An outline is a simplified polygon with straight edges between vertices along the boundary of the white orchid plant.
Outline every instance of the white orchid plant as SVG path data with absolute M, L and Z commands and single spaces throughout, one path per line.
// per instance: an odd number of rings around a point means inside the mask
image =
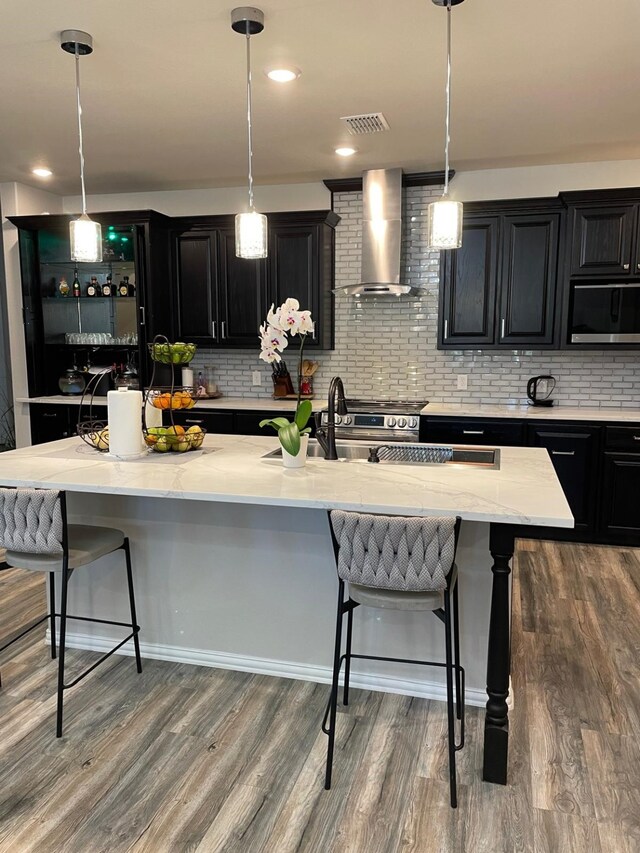
M 301 311 L 298 300 L 289 297 L 277 310 L 273 304 L 268 313 L 265 323 L 260 326 L 259 335 L 261 346 L 260 359 L 270 364 L 282 361 L 281 354 L 288 345 L 288 336 L 298 336 L 300 340 L 298 379 L 298 397 L 296 410 L 293 422 L 283 417 L 262 420 L 259 427 L 270 426 L 276 430 L 282 447 L 293 456 L 298 454 L 301 444 L 301 436 L 309 434 L 311 430 L 307 425 L 312 412 L 312 403 L 308 400 L 301 400 L 300 385 L 299 379 L 302 372 L 303 352 L 306 335 L 314 331 L 314 323 L 309 310 Z

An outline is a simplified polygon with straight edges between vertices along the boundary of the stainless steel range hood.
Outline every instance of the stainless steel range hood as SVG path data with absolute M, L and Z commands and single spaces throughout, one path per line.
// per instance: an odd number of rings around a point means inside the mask
M 360 283 L 336 288 L 335 292 L 358 297 L 407 295 L 416 292 L 412 286 L 400 282 L 402 214 L 402 169 L 396 168 L 363 171 L 363 208 L 361 274 Z

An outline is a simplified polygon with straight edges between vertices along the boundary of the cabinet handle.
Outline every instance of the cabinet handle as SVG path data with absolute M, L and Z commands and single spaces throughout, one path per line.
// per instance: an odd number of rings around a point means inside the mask
M 57 416 L 56 413 L 50 413 L 44 412 L 46 413 L 42 413 L 42 417 L 53 418 L 51 417 L 55 418 Z
M 567 456 L 574 456 L 575 454 L 575 450 L 571 451 L 562 451 L 552 450 L 551 453 L 552 455 Z
M 624 265 L 623 263 L 623 269 L 628 270 L 630 268 L 630 264 L 629 263 L 625 263 Z
M 484 430 L 466 430 L 462 430 L 463 435 L 484 435 Z
M 140 326 L 146 326 L 145 310 L 144 306 L 140 306 L 139 311 L 140 309 Z
M 448 337 L 448 321 L 449 320 L 445 319 L 444 324 L 444 336 L 443 334 L 444 339 L 447 339 Z
M 633 435 L 633 439 L 637 441 L 640 441 L 640 436 L 636 435 Z
M 226 321 L 222 321 L 221 326 L 221 337 L 223 340 L 226 339 Z
M 185 423 L 196 424 L 201 424 L 205 421 L 202 419 L 185 419 Z
M 505 336 L 505 318 L 502 318 L 501 321 L 501 338 L 504 338 Z
M 216 332 L 216 321 L 212 319 L 211 327 L 211 331 L 212 337 L 215 339 L 217 337 Z

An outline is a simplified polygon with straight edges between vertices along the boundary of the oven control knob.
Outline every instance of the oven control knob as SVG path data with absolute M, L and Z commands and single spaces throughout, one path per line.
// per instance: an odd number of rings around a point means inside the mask
M 398 419 L 398 427 L 403 428 L 407 427 L 407 423 L 406 419 L 401 417 L 401 418 Z
M 386 421 L 386 425 L 391 428 L 395 427 L 396 423 L 396 418 L 394 417 L 388 417 Z
M 408 422 L 409 428 L 414 429 L 417 427 L 418 423 L 416 418 L 410 418 Z
M 345 425 L 351 425 L 353 421 L 352 417 L 349 415 L 347 415 L 342 418 L 342 423 Z
M 341 425 L 342 423 L 342 418 L 340 415 L 336 415 L 335 418 L 335 424 L 337 425 Z

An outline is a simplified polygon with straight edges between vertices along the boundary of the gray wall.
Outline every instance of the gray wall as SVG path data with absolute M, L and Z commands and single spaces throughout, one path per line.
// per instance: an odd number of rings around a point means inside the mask
M 311 355 L 322 363 L 316 378 L 316 393 L 324 393 L 333 374 L 342 375 L 350 397 L 425 400 L 437 402 L 476 402 L 510 404 L 526 401 L 526 381 L 531 375 L 553 373 L 559 381 L 553 397 L 566 405 L 637 407 L 640 403 L 640 360 L 635 353 L 612 354 L 604 352 L 573 353 L 521 350 L 490 352 L 471 350 L 442 352 L 436 349 L 439 266 L 439 254 L 427 251 L 425 240 L 425 219 L 427 203 L 440 192 L 429 188 L 410 188 L 405 192 L 404 233 L 404 279 L 420 287 L 419 296 L 396 299 L 357 300 L 336 296 L 336 349 Z M 219 387 L 228 396 L 268 396 L 271 392 L 270 370 L 258 361 L 258 341 L 255 352 L 199 351 L 194 362 L 195 369 L 206 364 L 214 367 Z M 360 262 L 360 226 L 362 203 L 361 193 L 341 193 L 334 196 L 334 208 L 342 218 L 336 232 L 336 282 L 341 284 L 358 282 Z M 456 375 L 468 373 L 468 390 L 456 390 Z M 262 388 L 252 387 L 251 372 L 259 369 L 263 376 Z M 287 361 L 292 373 L 295 362 L 290 344 Z

